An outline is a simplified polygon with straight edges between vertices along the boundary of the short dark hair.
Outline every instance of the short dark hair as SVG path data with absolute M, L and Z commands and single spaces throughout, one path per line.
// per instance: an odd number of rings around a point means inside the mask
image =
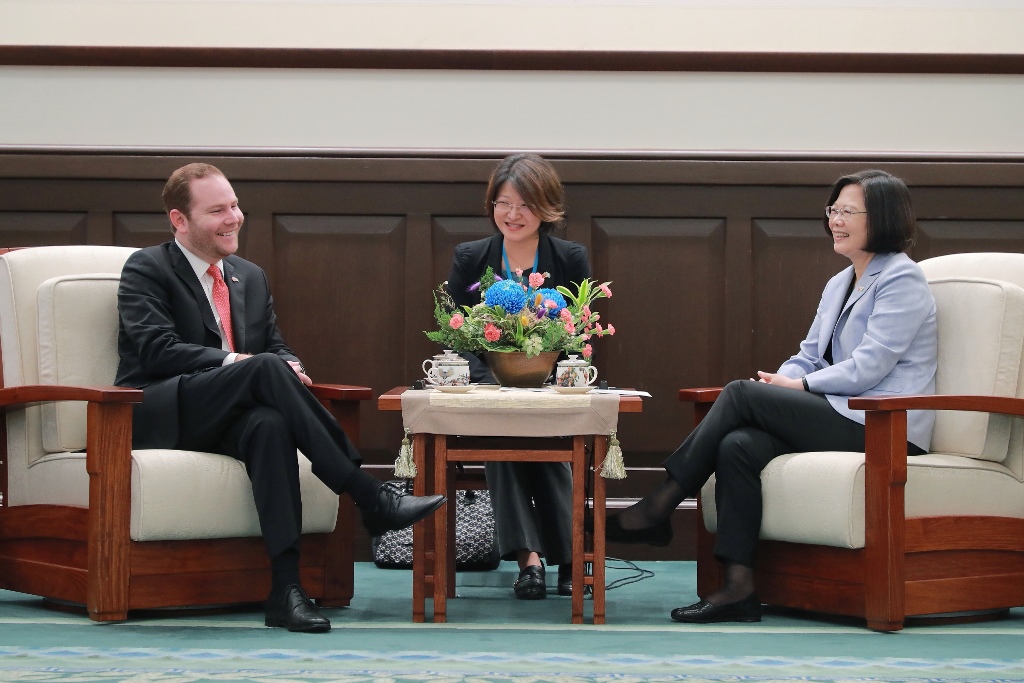
M 213 165 L 205 163 L 191 163 L 179 168 L 172 173 L 165 184 L 162 193 L 162 198 L 165 210 L 167 214 L 176 209 L 187 217 L 191 217 L 190 213 L 192 201 L 191 181 L 217 175 L 224 177 L 223 172 Z
M 509 183 L 518 192 L 534 214 L 541 219 L 540 234 L 547 234 L 555 225 L 560 223 L 564 216 L 564 189 L 553 166 L 546 160 L 535 154 L 514 154 L 503 159 L 491 175 L 488 185 L 485 202 L 485 212 L 490 217 L 493 227 L 498 230 L 493 218 L 493 204 L 505 183 Z
M 909 189 L 902 179 L 880 170 L 865 170 L 857 173 L 840 177 L 832 187 L 827 206 L 832 206 L 843 189 L 850 184 L 860 185 L 864 193 L 868 236 L 866 251 L 873 253 L 888 253 L 903 252 L 913 246 L 916 236 L 916 220 L 912 207 Z M 826 232 L 831 235 L 828 216 L 823 221 Z

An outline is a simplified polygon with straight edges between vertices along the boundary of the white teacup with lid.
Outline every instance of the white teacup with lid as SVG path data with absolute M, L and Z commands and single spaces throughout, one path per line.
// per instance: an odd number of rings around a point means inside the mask
M 432 359 L 428 359 L 423 362 L 422 367 L 428 382 L 433 385 L 444 386 L 468 386 L 470 382 L 469 362 L 450 350 L 447 350 L 443 353 L 435 355 Z
M 561 387 L 582 387 L 590 385 L 597 379 L 598 369 L 585 360 L 579 359 L 577 355 L 569 355 L 568 359 L 562 360 L 557 363 L 555 375 L 555 385 Z

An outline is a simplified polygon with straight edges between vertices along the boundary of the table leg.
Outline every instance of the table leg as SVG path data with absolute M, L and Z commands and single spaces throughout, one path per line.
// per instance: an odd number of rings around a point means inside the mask
M 457 548 L 456 544 L 457 506 L 457 476 L 451 476 L 453 472 L 449 462 L 445 469 L 447 480 L 445 493 L 448 497 L 448 502 L 445 507 L 445 513 L 447 517 L 447 525 L 448 535 L 446 540 L 447 556 L 447 597 L 452 598 L 456 597 L 456 564 Z M 453 437 L 437 437 L 447 439 Z
M 434 527 L 433 619 L 434 623 L 445 623 L 448 580 L 448 515 L 446 510 L 432 515 Z M 434 440 L 433 466 L 434 476 L 434 493 L 446 494 L 448 489 L 447 439 L 443 436 L 436 436 Z M 455 506 L 455 500 L 448 500 L 447 505 Z
M 584 437 L 576 435 L 573 439 L 572 468 L 573 483 L 572 496 L 572 540 L 573 580 L 571 620 L 573 624 L 582 624 L 585 586 L 584 572 L 585 567 L 584 524 L 586 501 L 585 489 L 586 465 Z
M 427 575 L 427 556 L 431 549 L 432 539 L 428 523 L 424 521 L 413 525 L 413 623 L 423 623 L 425 619 L 425 606 Z M 414 495 L 421 496 L 427 494 L 427 480 L 429 473 L 426 468 L 426 453 L 429 445 L 427 434 L 413 434 L 413 458 L 418 474 L 414 481 L 413 489 Z
M 593 624 L 605 624 L 605 597 L 606 575 L 605 571 L 606 543 L 605 533 L 606 507 L 606 482 L 599 470 L 607 455 L 609 437 L 598 435 L 594 441 L 594 467 L 589 473 L 593 478 L 593 512 L 594 518 L 592 544 L 593 565 Z

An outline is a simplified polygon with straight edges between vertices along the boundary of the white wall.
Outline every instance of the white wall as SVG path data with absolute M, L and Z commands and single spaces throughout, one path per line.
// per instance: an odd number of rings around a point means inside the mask
M 350 0 L 0 0 L 0 44 L 267 47 L 611 50 L 1006 53 L 1024 53 L 1024 3 L 1017 0 L 694 0 L 465 0 L 457 3 L 420 0 L 357 2 Z
M 1024 155 L 1024 76 L 935 75 L 323 70 L 27 67 L 0 66 L 0 147 L 241 148 L 613 150 L 914 153 Z M 118 2 L 31 0 L 0 0 L 0 44 L 549 49 L 930 52 L 1024 54 L 1024 12 L 1015 1 L 974 0 L 972 10 L 956 0 L 882 3 L 836 2 L 776 4 L 752 0 L 725 6 L 693 0 L 636 6 L 598 2 L 527 3 L 345 2 L 137 0 Z
M 598 150 L 854 151 L 891 153 L 1024 154 L 1024 76 L 976 76 L 423 71 L 331 70 L 153 69 L 0 67 L 0 145 L 216 148 L 360 148 Z

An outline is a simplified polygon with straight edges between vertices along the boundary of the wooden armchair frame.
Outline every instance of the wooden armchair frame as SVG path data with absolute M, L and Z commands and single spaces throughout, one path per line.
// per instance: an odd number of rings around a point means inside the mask
M 0 421 L 0 489 L 4 495 L 0 513 L 0 588 L 86 605 L 90 618 L 97 621 L 126 620 L 130 610 L 262 602 L 270 587 L 270 572 L 262 538 L 235 538 L 187 541 L 132 542 L 129 537 L 131 497 L 131 404 L 142 400 L 142 390 L 113 387 L 79 387 L 43 385 L 0 388 L 0 407 L 5 413 L 33 403 L 70 400 L 88 402 L 86 464 L 89 480 L 89 506 L 31 505 L 8 507 L 6 419 Z M 347 606 L 353 594 L 352 520 L 354 507 L 346 496 L 341 498 L 336 528 L 330 534 L 311 534 L 303 536 L 301 578 L 307 593 L 325 607 Z M 370 388 L 339 385 L 314 385 L 311 390 L 357 444 L 359 435 L 359 402 L 373 397 Z
M 864 618 L 869 628 L 881 631 L 901 630 L 908 616 L 925 616 L 1001 609 L 1024 605 L 1024 519 L 987 516 L 936 516 L 906 519 L 904 501 L 907 477 L 906 410 L 923 409 L 988 412 L 1024 417 L 1024 399 L 987 396 L 923 396 L 852 398 L 849 407 L 866 411 L 865 548 L 853 549 L 772 541 L 759 542 L 755 571 L 759 597 L 767 604 Z M 698 594 L 705 597 L 722 583 L 721 568 L 713 555 L 714 535 L 706 530 L 702 514 L 698 515 Z M 679 399 L 695 403 L 695 424 L 702 420 L 720 392 L 719 388 L 681 389 Z

